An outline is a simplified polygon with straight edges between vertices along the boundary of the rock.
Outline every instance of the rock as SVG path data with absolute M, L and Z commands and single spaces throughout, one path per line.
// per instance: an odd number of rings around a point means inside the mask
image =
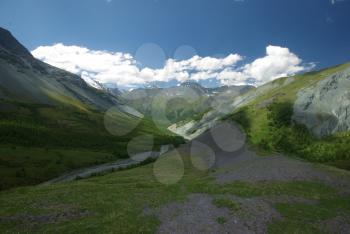
M 302 89 L 297 93 L 297 99 L 294 104 L 294 114 L 293 119 L 297 122 L 306 125 L 311 132 L 319 137 L 330 135 L 338 132 L 342 132 L 350 130 L 350 66 L 348 68 L 340 72 L 338 72 L 327 77 L 313 86 Z

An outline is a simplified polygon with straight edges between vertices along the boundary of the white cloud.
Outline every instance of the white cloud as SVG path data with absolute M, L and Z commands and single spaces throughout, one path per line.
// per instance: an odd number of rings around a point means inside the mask
M 57 44 L 50 46 L 40 46 L 31 52 L 37 58 L 52 65 L 80 75 L 91 84 L 93 80 L 102 83 L 116 83 L 120 86 L 125 87 L 131 87 L 135 85 L 141 85 L 156 81 L 162 81 L 166 82 L 172 80 L 183 82 L 187 80 L 206 80 L 212 78 L 218 79 L 223 84 L 246 84 L 248 80 L 255 80 L 255 83 L 259 85 L 281 76 L 292 75 L 296 73 L 307 69 L 302 63 L 301 59 L 286 48 L 275 46 L 268 46 L 266 49 L 266 56 L 257 59 L 251 63 L 238 67 L 236 64 L 244 58 L 238 54 L 230 54 L 224 58 L 202 57 L 196 55 L 189 59 L 180 61 L 173 59 L 168 59 L 165 63 L 164 67 L 160 69 L 154 69 L 147 67 L 141 69 L 137 66 L 139 64 L 131 54 L 125 53 L 94 50 L 77 46 L 68 46 L 61 44 Z
M 143 83 L 142 77 L 139 76 L 139 70 L 136 65 L 136 62 L 130 54 L 119 53 L 119 52 L 114 53 L 106 51 L 96 51 L 87 49 L 87 48 L 75 46 L 66 46 L 62 44 L 56 44 L 52 46 L 40 46 L 31 53 L 37 58 L 52 65 L 80 75 L 84 78 L 91 78 L 103 83 L 110 82 L 116 82 L 123 85 L 129 83 Z
M 251 63 L 245 65 L 237 70 L 226 69 L 219 74 L 218 79 L 222 80 L 223 83 L 228 84 L 244 83 L 248 79 L 254 79 L 256 85 L 260 85 L 281 77 L 290 76 L 302 71 L 306 71 L 314 68 L 315 64 L 312 63 L 307 65 L 303 64 L 301 59 L 287 48 L 276 46 L 270 45 L 266 47 L 266 54 L 264 57 L 256 59 Z
M 253 62 L 245 66 L 244 69 L 247 74 L 263 83 L 267 82 L 274 79 L 278 77 L 290 75 L 304 70 L 304 67 L 299 65 L 303 61 L 294 54 L 290 52 L 288 48 L 284 48 L 276 46 L 271 46 L 271 45 L 266 48 L 266 56 L 262 58 L 257 59 Z

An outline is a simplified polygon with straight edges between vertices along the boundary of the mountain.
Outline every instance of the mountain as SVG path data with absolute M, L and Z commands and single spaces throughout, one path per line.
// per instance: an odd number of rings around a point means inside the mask
M 80 77 L 38 61 L 4 29 L 0 37 L 1 52 L 0 65 L 1 96 L 0 103 L 0 190 L 9 189 L 0 192 L 0 233 L 65 233 L 228 233 L 232 232 L 249 233 L 348 233 L 350 210 L 350 172 L 350 158 L 349 108 L 350 104 L 350 64 L 345 64 L 318 71 L 278 79 L 257 88 L 249 86 L 227 86 L 208 89 L 194 82 L 188 82 L 172 88 L 150 88 L 121 92 L 113 85 L 96 85 L 96 89 L 86 84 Z M 175 145 L 175 149 L 168 151 L 155 159 L 143 161 L 134 168 L 133 157 L 127 159 L 131 152 L 157 151 L 169 144 Z M 36 184 L 60 176 L 57 184 Z M 166 130 L 166 128 L 192 140 L 187 142 Z M 117 171 L 111 165 L 124 167 L 125 170 Z M 76 181 L 66 182 L 67 177 L 75 177 Z M 101 168 L 110 169 L 101 175 Z
M 106 83 L 102 84 L 99 85 L 103 86 L 100 88 L 105 90 L 112 95 L 120 98 L 122 96 L 122 92 L 115 83 Z
M 215 88 L 206 88 L 195 82 L 190 81 L 182 83 L 178 86 L 169 88 L 141 88 L 122 93 L 122 97 L 126 102 L 126 104 L 136 109 L 143 114 L 152 118 L 159 123 L 167 127 L 177 122 L 183 121 L 187 121 L 200 118 L 215 105 L 223 99 L 230 98 L 241 95 L 255 87 L 249 86 L 226 86 Z
M 124 104 L 119 92 L 114 87 L 98 89 L 91 87 L 81 77 L 42 62 L 34 58 L 27 49 L 14 38 L 9 31 L 0 28 L 0 170 L 0 189 L 21 185 L 36 184 L 77 168 L 118 160 L 129 156 L 128 152 L 129 142 L 133 139 L 144 136 L 150 136 L 154 145 L 146 145 L 151 141 L 146 139 L 147 144 L 139 140 L 137 146 L 133 147 L 138 151 L 158 150 L 162 144 L 178 144 L 183 140 L 165 129 L 161 129 L 150 120 L 131 107 Z
M 80 108 L 84 108 L 85 105 L 96 109 L 106 109 L 114 105 L 118 104 L 118 98 L 100 90 L 95 89 L 88 85 L 83 79 L 76 75 L 49 65 L 38 60 L 33 57 L 28 50 L 24 47 L 12 36 L 10 32 L 0 27 L 0 68 L 2 75 L 0 81 L 0 98 L 8 100 L 14 100 L 22 102 L 29 102 L 45 104 L 61 104 Z
M 295 155 L 313 161 L 322 162 L 335 165 L 342 168 L 350 169 L 350 157 L 348 153 L 350 149 L 350 97 L 349 93 L 350 87 L 350 63 L 348 63 L 317 71 L 278 79 L 240 95 L 227 95 L 222 98 L 199 119 L 194 119 L 173 124 L 168 129 L 188 139 L 193 139 L 224 120 L 231 119 L 239 123 L 245 129 L 250 143 L 261 151 L 272 152 L 278 152 Z
M 184 82 L 180 84 L 181 87 L 185 87 L 189 88 L 193 90 L 197 93 L 201 95 L 204 95 L 209 93 L 209 90 L 200 85 L 199 83 L 191 81 L 187 81 L 189 82 Z

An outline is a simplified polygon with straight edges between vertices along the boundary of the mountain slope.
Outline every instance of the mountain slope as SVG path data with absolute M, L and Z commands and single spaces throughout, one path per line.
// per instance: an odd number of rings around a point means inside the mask
M 123 93 L 122 97 L 126 100 L 126 104 L 131 106 L 145 115 L 150 117 L 161 125 L 168 127 L 177 122 L 183 121 L 198 120 L 207 112 L 223 100 L 241 95 L 253 88 L 252 86 L 225 86 L 217 88 L 203 88 L 200 84 L 193 82 L 184 82 L 180 86 L 168 88 L 155 88 L 137 89 Z
M 276 151 L 294 155 L 313 161 L 322 162 L 335 165 L 342 168 L 350 169 L 350 158 L 348 152 L 350 151 L 349 118 L 348 111 L 350 107 L 348 88 L 350 84 L 349 75 L 349 63 L 318 71 L 290 77 L 281 78 L 250 91 L 238 97 L 228 98 L 215 108 L 206 113 L 200 121 L 193 121 L 189 124 L 172 127 L 171 130 L 187 138 L 193 138 L 225 119 L 230 118 L 241 124 L 245 130 L 252 145 L 263 151 L 268 152 Z
M 33 57 L 28 50 L 23 47 L 7 30 L 0 28 L 0 68 L 1 72 L 0 87 L 0 97 L 4 99 L 9 99 L 24 102 L 29 102 L 45 104 L 62 104 L 82 109 L 86 108 L 85 105 L 91 108 L 100 109 L 106 109 L 114 105 L 118 104 L 117 98 L 111 95 L 106 92 L 95 89 L 87 85 L 83 79 L 76 75 L 49 65 L 38 60 Z
M 317 136 L 325 136 L 340 132 L 348 131 L 350 128 L 350 66 L 345 69 L 331 75 L 311 87 L 307 87 L 299 91 L 294 106 L 294 120 L 305 125 Z
M 138 145 L 132 146 L 133 150 L 144 151 L 157 150 L 162 144 L 178 144 L 183 140 L 168 131 L 160 129 L 149 119 L 144 117 L 135 110 L 128 106 L 122 105 L 122 99 L 117 95 L 112 95 L 104 90 L 98 90 L 89 86 L 78 76 L 46 64 L 36 59 L 7 31 L 0 28 L 0 170 L 0 189 L 21 185 L 36 184 L 55 177 L 63 173 L 74 169 L 117 160 L 128 157 L 128 146 L 135 138 Z M 144 142 L 136 139 L 144 136 L 149 136 Z M 149 137 L 154 144 L 149 145 Z

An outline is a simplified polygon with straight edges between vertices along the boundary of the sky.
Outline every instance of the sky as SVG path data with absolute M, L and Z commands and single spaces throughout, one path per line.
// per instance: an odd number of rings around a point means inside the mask
M 56 66 L 78 74 L 93 85 L 94 81 L 105 83 L 115 83 L 122 88 L 129 88 L 156 83 L 177 83 L 189 80 L 198 81 L 207 86 L 251 84 L 260 85 L 276 78 L 326 67 L 350 61 L 350 0 L 73 0 L 0 0 L 0 26 L 7 29 L 39 59 Z

